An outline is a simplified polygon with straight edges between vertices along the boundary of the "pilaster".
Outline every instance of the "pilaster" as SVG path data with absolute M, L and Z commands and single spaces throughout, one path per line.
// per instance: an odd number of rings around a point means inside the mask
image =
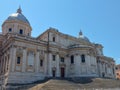
M 87 73 L 90 74 L 91 74 L 91 56 L 90 55 L 86 55 L 85 63 L 87 64 Z
M 79 55 L 77 53 L 75 56 L 74 54 L 75 60 L 74 59 L 75 65 L 75 76 L 78 76 L 80 74 L 80 70 L 78 70 L 80 66 L 80 64 Z
M 38 65 L 40 65 L 40 61 L 39 54 L 40 50 L 37 50 L 36 55 L 36 61 L 35 65 L 36 63 L 35 68 L 35 72 L 37 72 L 38 74 L 40 66 Z
M 6 65 L 5 63 L 6 67 L 5 65 L 5 70 L 7 73 L 8 61 L 8 54 L 6 57 Z
M 11 50 L 12 49 L 10 52 L 11 65 L 11 70 L 13 73 L 15 69 L 16 57 L 16 49 L 17 47 L 16 46 L 12 46 Z
M 51 76 L 52 76 L 52 54 L 50 52 L 49 54 L 48 57 L 49 55 L 48 60 L 48 75 Z
M 1 75 L 2 65 L 2 58 L 1 56 L 0 63 L 0 73 Z
M 48 75 L 48 65 L 47 54 L 45 53 L 44 65 L 44 69 L 45 71 L 44 70 L 45 75 Z
M 3 61 L 3 73 L 5 73 L 5 56 L 4 54 Z
M 26 47 L 24 47 L 23 50 L 23 55 L 22 68 L 22 72 L 25 72 L 26 70 L 26 65 L 27 53 Z
M 1 74 L 3 74 L 3 57 L 2 55 L 1 62 Z
M 57 53 L 56 59 L 56 63 L 57 67 L 55 68 L 57 69 L 56 72 L 56 76 L 59 77 L 60 76 L 60 72 L 59 61 L 60 59 L 58 54 Z

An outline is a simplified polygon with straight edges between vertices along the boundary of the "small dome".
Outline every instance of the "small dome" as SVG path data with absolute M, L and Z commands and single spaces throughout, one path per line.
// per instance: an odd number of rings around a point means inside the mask
M 7 21 L 14 20 L 18 20 L 28 24 L 29 25 L 30 25 L 29 21 L 27 19 L 22 13 L 22 12 L 21 8 L 19 8 L 16 13 L 11 14 L 6 20 Z
M 77 38 L 84 40 L 88 42 L 90 42 L 88 38 L 82 34 L 82 31 L 79 32 L 79 37 Z

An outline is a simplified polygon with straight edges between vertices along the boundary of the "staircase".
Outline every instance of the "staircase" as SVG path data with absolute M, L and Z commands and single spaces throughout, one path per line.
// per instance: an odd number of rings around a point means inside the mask
M 49 79 L 45 81 L 38 81 L 33 83 L 33 84 L 18 86 L 17 88 L 13 89 L 7 89 L 10 90 L 82 90 L 80 89 L 85 90 L 94 90 L 96 88 L 98 90 L 102 90 L 106 88 L 108 88 L 110 90 L 115 90 L 113 89 L 118 90 L 120 90 L 120 81 L 118 80 L 109 79 L 97 78 L 74 78 L 64 79 L 60 79 L 56 78 L 58 79 Z

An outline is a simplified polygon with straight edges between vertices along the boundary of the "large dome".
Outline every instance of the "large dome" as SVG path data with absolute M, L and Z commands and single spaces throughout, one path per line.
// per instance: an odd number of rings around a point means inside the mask
M 6 20 L 7 21 L 16 20 L 21 21 L 28 24 L 29 25 L 30 25 L 29 21 L 27 19 L 22 13 L 22 12 L 21 8 L 19 8 L 16 13 L 11 14 Z
M 82 34 L 82 31 L 80 31 L 79 36 L 78 38 L 84 40 L 88 42 L 90 42 L 88 38 Z

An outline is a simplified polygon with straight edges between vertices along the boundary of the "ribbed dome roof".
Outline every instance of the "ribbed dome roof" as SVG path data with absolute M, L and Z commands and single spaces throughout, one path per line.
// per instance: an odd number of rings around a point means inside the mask
M 82 34 L 82 31 L 79 32 L 79 37 L 77 38 L 84 40 L 88 42 L 90 42 L 88 38 Z
M 29 21 L 27 19 L 22 13 L 22 12 L 21 8 L 19 8 L 16 13 L 11 14 L 6 20 L 7 21 L 14 20 L 18 20 L 28 24 L 29 25 L 30 25 Z

